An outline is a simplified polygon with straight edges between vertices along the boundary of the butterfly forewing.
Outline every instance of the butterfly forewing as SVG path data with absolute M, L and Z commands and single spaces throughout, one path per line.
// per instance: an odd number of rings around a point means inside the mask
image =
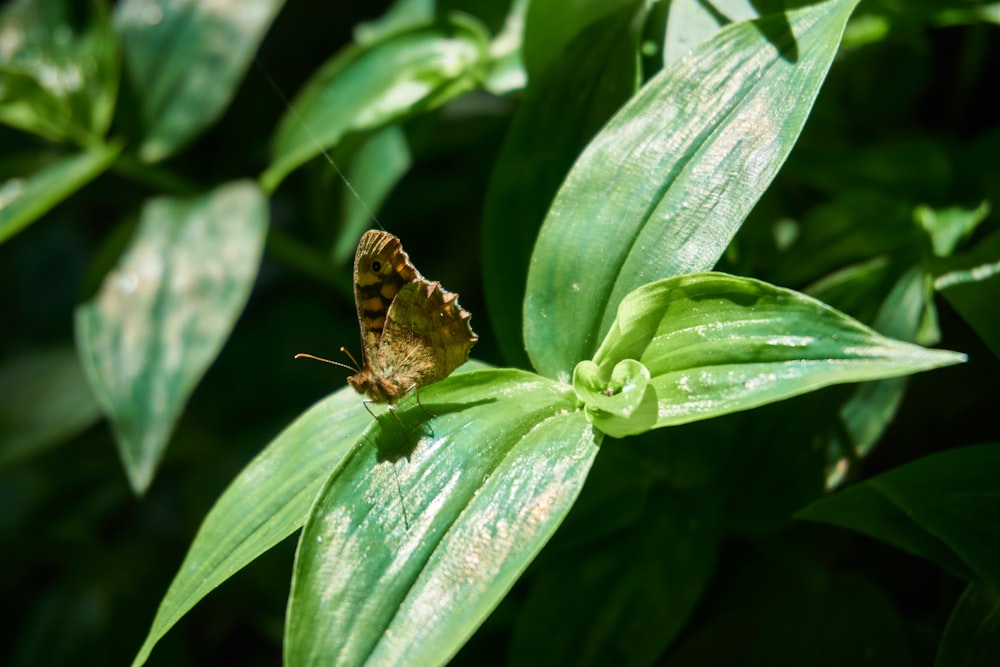
M 362 369 L 348 380 L 354 388 L 376 402 L 394 402 L 411 390 L 444 378 L 467 359 L 471 348 L 478 338 L 471 328 L 469 313 L 457 304 L 457 294 L 443 290 L 438 282 L 427 282 L 411 263 L 398 238 L 384 231 L 371 230 L 361 238 L 355 260 L 355 295 L 362 340 Z
M 410 261 L 398 238 L 388 233 L 371 229 L 363 235 L 359 243 L 354 263 L 355 297 L 362 342 L 362 368 L 368 368 L 377 356 L 389 307 L 401 288 L 409 282 L 423 278 Z

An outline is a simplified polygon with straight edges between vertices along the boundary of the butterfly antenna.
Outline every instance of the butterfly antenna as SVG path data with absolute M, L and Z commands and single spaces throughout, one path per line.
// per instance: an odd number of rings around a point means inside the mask
M 305 353 L 299 353 L 294 356 L 294 359 L 305 358 L 316 360 L 343 368 L 353 372 L 358 372 L 358 368 L 349 366 L 345 364 Z M 354 361 L 354 359 L 348 355 L 351 360 Z
M 342 180 L 354 198 L 359 202 L 362 207 L 379 228 L 384 230 L 382 224 L 339 167 L 332 157 L 315 136 L 298 111 L 290 102 L 275 81 L 264 68 L 255 55 L 254 64 L 285 105 L 298 124 L 305 132 L 325 159 L 333 168 L 337 174 Z
M 349 351 L 345 347 L 341 346 L 340 348 L 340 352 L 346 355 L 354 365 L 357 370 L 361 370 L 361 366 Z

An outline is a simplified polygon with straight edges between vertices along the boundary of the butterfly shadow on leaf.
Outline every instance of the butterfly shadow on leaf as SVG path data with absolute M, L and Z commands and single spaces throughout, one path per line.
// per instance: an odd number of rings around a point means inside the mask
M 436 402 L 423 398 L 420 407 L 415 402 L 405 407 L 390 408 L 376 415 L 375 419 L 379 422 L 380 428 L 377 432 L 380 436 L 374 439 L 366 437 L 376 450 L 378 462 L 389 462 L 394 464 L 401 459 L 410 457 L 422 439 L 436 437 L 433 422 L 436 417 L 458 412 L 497 401 L 493 398 L 486 398 L 478 401 L 462 402 Z

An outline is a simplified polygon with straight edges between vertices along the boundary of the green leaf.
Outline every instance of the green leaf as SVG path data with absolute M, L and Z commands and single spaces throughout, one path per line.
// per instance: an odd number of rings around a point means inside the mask
M 852 263 L 870 261 L 874 255 L 885 253 L 896 258 L 908 253 L 916 262 L 917 256 L 915 249 L 917 238 L 909 205 L 898 197 L 878 191 L 861 189 L 840 194 L 810 209 L 803 219 L 794 242 L 779 257 L 777 265 L 769 274 L 776 283 L 796 285 L 815 280 Z
M 996 355 L 1000 358 L 1000 319 L 995 315 L 996 296 L 1000 291 L 1000 232 L 995 232 L 978 243 L 974 249 L 966 254 L 952 258 L 938 267 L 934 286 L 962 316 Z
M 462 15 L 454 15 L 431 25 L 391 34 L 382 41 L 349 47 L 326 63 L 305 86 L 281 121 L 274 138 L 271 166 L 260 177 L 266 191 L 272 192 L 287 174 L 299 166 L 339 143 L 348 133 L 374 129 L 409 116 L 432 109 L 481 84 L 489 61 L 488 34 L 478 21 Z
M 94 300 L 79 307 L 76 314 L 77 345 L 87 378 L 112 426 L 132 488 L 140 494 L 148 487 L 174 426 L 190 394 L 222 346 L 249 295 L 258 268 L 267 222 L 267 203 L 257 186 L 246 181 L 223 186 L 197 199 L 186 202 L 163 198 L 150 201 L 143 209 L 139 227 L 126 253 L 107 277 Z
M 435 16 L 435 0 L 396 0 L 385 13 L 377 19 L 361 23 L 354 27 L 354 39 L 360 44 L 374 43 L 396 32 L 401 32 L 414 27 L 425 25 L 433 20 Z
M 490 51 L 492 62 L 488 78 L 484 83 L 484 88 L 494 95 L 504 95 L 511 92 L 523 89 L 527 83 L 527 75 L 522 60 L 522 50 L 525 15 L 530 4 L 528 0 L 512 0 L 510 7 L 502 28 L 491 42 Z
M 11 178 L 0 184 L 0 242 L 5 241 L 39 218 L 71 194 L 94 179 L 109 167 L 121 150 L 120 145 L 107 145 L 96 147 L 76 155 L 62 158 L 28 176 Z
M 975 584 L 970 584 L 963 593 L 952 613 L 938 649 L 935 667 L 975 667 L 979 665 L 1000 664 L 1000 592 Z
M 178 572 L 161 602 L 149 633 L 132 666 L 137 667 L 147 660 L 154 645 L 181 617 L 214 588 L 303 525 L 311 505 L 324 481 L 354 444 L 358 435 L 373 420 L 361 404 L 361 397 L 349 387 L 344 387 L 308 410 L 271 442 L 237 477 L 219 498 L 204 520 Z
M 483 226 L 483 267 L 486 295 L 497 340 L 509 364 L 528 367 L 529 361 L 523 349 L 523 304 L 528 265 L 538 230 L 555 194 L 576 157 L 590 139 L 634 91 L 637 84 L 637 2 L 628 2 L 582 31 L 528 86 L 497 158 L 486 199 Z
M 636 8 L 635 0 L 532 0 L 529 4 L 525 18 L 525 31 L 522 57 L 530 79 L 543 73 L 559 59 L 572 41 L 589 26 L 593 26 L 604 19 L 629 7 Z
M 346 180 L 342 180 L 343 221 L 332 254 L 334 264 L 344 264 L 353 259 L 359 238 L 370 225 L 374 215 L 397 182 L 401 179 L 410 168 L 411 158 L 405 135 L 398 126 L 391 125 L 369 137 L 353 157 L 347 170 Z
M 68 440 L 98 420 L 101 412 L 86 382 L 75 351 L 70 348 L 58 348 L 48 351 L 37 351 L 14 358 L 0 366 L 0 394 L 4 399 L 0 404 L 0 471 L 6 470 L 20 462 Z
M 949 257 L 959 245 L 971 235 L 992 211 L 988 201 L 983 201 L 974 209 L 958 206 L 936 210 L 927 205 L 919 205 L 914 211 L 914 218 L 917 223 L 930 237 L 934 254 L 939 257 Z
M 657 417 L 657 396 L 651 384 L 649 370 L 635 359 L 624 359 L 616 364 L 608 377 L 596 363 L 584 360 L 574 369 L 573 386 L 579 398 L 588 406 L 587 413 L 588 419 L 604 433 L 619 438 L 648 431 L 655 425 Z
M 285 661 L 290 667 L 319 664 L 444 664 L 484 620 L 557 527 L 575 499 L 597 451 L 597 436 L 575 406 L 576 400 L 569 388 L 524 372 L 501 370 L 459 374 L 420 390 L 423 409 L 437 416 L 429 418 L 414 403 L 374 422 L 320 494 L 300 539 L 286 624 Z
M 827 485 L 836 486 L 855 460 L 867 456 L 878 442 L 894 417 L 906 391 L 907 377 L 899 377 L 861 384 L 840 409 L 844 432 L 848 437 L 848 442 L 837 442 L 833 451 L 842 456 L 840 460 L 831 462 L 830 468 L 832 473 Z M 914 266 L 899 278 L 886 297 L 873 323 L 874 328 L 883 334 L 902 341 L 913 342 L 918 340 L 930 299 L 929 288 L 929 277 L 921 266 Z M 821 293 L 813 293 L 819 298 Z
M 858 531 L 925 558 L 961 578 L 986 585 L 995 592 L 1000 590 L 1000 567 L 996 555 L 1000 547 L 1000 494 L 995 473 L 1000 469 L 1000 445 L 992 444 L 952 450 L 928 456 L 870 479 L 813 503 L 796 514 L 796 518 L 826 523 Z
M 118 88 L 120 57 L 103 2 L 73 3 L 66 0 L 21 0 L 5 7 L 0 15 L 0 34 L 4 37 L 0 52 L 0 121 L 55 141 L 68 140 L 90 147 L 104 136 L 112 117 Z
M 697 0 L 677 0 L 669 4 L 663 52 L 663 61 L 665 66 L 671 66 L 679 61 L 696 47 L 711 38 L 723 27 L 728 24 L 758 18 L 764 14 L 782 9 L 774 1 L 770 2 L 771 7 L 765 10 L 760 1 L 752 2 L 748 0 L 716 0 L 710 4 L 704 3 Z
M 217 119 L 228 105 L 251 62 L 257 47 L 274 17 L 283 5 L 283 0 L 243 0 L 238 3 L 208 3 L 183 0 L 123 0 L 116 6 L 116 23 L 125 54 L 126 67 L 140 104 L 145 133 L 138 153 L 147 162 L 159 161 L 171 155 Z
M 834 384 L 895 377 L 965 361 L 964 355 L 943 350 L 931 350 L 885 337 L 853 319 L 808 296 L 751 279 L 711 273 L 680 276 L 644 286 L 626 297 L 619 307 L 617 319 L 593 360 L 605 377 L 624 359 L 636 359 L 648 369 L 658 405 L 656 427 L 680 424 L 764 405 Z M 589 409 L 600 409 L 598 405 L 588 403 Z
M 575 363 L 590 356 L 612 323 L 619 301 L 635 288 L 658 279 L 712 267 L 773 177 L 796 141 L 837 49 L 844 24 L 856 4 L 853 0 L 830 1 L 725 28 L 676 67 L 665 70 L 648 82 L 589 145 L 563 184 L 540 232 L 530 265 L 525 303 L 525 342 L 530 357 L 541 375 L 567 380 Z

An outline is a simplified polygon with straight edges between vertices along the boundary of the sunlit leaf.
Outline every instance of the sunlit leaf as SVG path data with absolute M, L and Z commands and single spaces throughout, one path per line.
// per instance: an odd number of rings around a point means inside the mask
M 488 35 L 479 22 L 462 14 L 429 25 L 393 33 L 375 43 L 351 46 L 326 63 L 303 88 L 281 121 L 274 138 L 271 167 L 260 177 L 264 188 L 271 192 L 290 171 L 334 146 L 350 132 L 374 129 L 412 114 L 432 109 L 480 84 L 484 78 L 488 59 Z
M 453 655 L 495 606 L 554 531 L 574 501 L 597 451 L 596 437 L 568 388 L 527 373 L 505 370 L 461 374 L 421 390 L 420 401 L 429 418 L 413 401 L 396 412 L 397 420 L 384 413 L 331 478 L 319 496 L 300 539 L 287 618 L 284 662 L 289 665 L 370 664 L 441 664 Z
M 141 493 L 149 486 L 177 419 L 196 385 L 221 348 L 244 305 L 257 272 L 267 221 L 267 203 L 255 185 L 244 182 L 222 186 L 191 202 L 159 198 L 145 205 L 138 229 L 123 257 L 106 279 L 94 300 L 79 307 L 76 314 L 77 345 L 88 380 L 114 431 L 123 463 L 134 490 Z
M 622 6 L 587 27 L 549 62 L 549 68 L 533 77 L 514 116 L 494 168 L 485 205 L 483 227 L 483 266 L 485 289 L 497 340 L 510 366 L 529 366 L 523 343 L 523 306 L 527 269 L 537 233 L 559 185 L 585 145 L 615 111 L 633 94 L 637 84 L 637 15 L 641 10 L 638 2 L 618 2 Z M 536 39 L 550 40 L 550 33 L 536 34 Z
M 768 404 L 833 384 L 895 377 L 965 361 L 965 356 L 954 352 L 928 349 L 884 337 L 868 327 L 806 295 L 751 279 L 708 273 L 671 278 L 639 288 L 621 302 L 616 320 L 594 359 L 603 377 L 611 377 L 614 369 L 622 360 L 635 359 L 648 369 L 658 405 L 656 427 L 685 423 Z M 588 401 L 588 408 L 601 413 L 600 404 Z
M 29 175 L 11 178 L 0 184 L 0 242 L 4 241 L 20 231 L 43 215 L 71 194 L 94 179 L 109 167 L 121 150 L 119 145 L 107 145 L 94 148 L 80 154 L 63 158 Z
M 709 39 L 722 28 L 731 23 L 758 18 L 762 15 L 782 9 L 781 3 L 771 2 L 769 8 L 765 10 L 766 3 L 754 2 L 747 0 L 716 0 L 710 4 L 704 3 L 697 0 L 678 0 L 670 3 L 663 51 L 663 61 L 666 66 L 675 64 L 697 46 Z
M 216 120 L 228 105 L 251 62 L 258 45 L 283 4 L 283 0 L 224 0 L 217 2 L 191 2 L 187 0 L 123 0 L 116 6 L 116 23 L 125 54 L 126 67 L 140 104 L 145 133 L 138 153 L 147 161 L 158 161 L 172 154 Z
M 591 356 L 612 323 L 619 302 L 632 290 L 652 281 L 713 266 L 794 145 L 838 47 L 843 27 L 856 3 L 852 0 L 833 0 L 725 28 L 676 67 L 668 68 L 648 82 L 592 141 L 563 184 L 541 230 L 531 260 L 525 306 L 525 344 L 535 366 L 543 375 L 568 380 L 574 364 Z
M 203 522 L 176 576 L 161 602 L 149 633 L 132 666 L 137 667 L 147 660 L 154 645 L 181 617 L 206 595 L 237 571 L 301 527 L 323 482 L 354 444 L 358 435 L 373 420 L 361 403 L 361 397 L 349 387 L 345 387 L 309 409 L 267 446 L 240 474 L 219 498 Z
M 20 0 L 9 5 L 0 12 L 0 121 L 53 140 L 70 140 L 84 146 L 91 146 L 103 137 L 111 121 L 118 88 L 120 56 L 103 2 L 74 3 L 68 0 Z

